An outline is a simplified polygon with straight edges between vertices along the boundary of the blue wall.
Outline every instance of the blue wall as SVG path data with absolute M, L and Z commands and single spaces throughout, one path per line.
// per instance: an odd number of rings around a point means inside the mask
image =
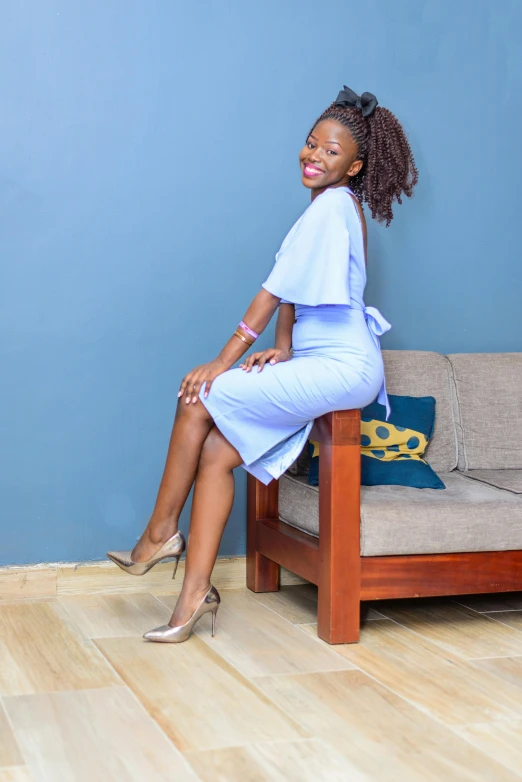
M 266 0 L 262 1 L 94 0 L 83 2 L 17 0 L 0 7 L 0 337 L 1 381 L 0 564 L 102 558 L 106 549 L 131 547 L 152 509 L 166 451 L 179 381 L 184 372 L 216 354 L 265 278 L 282 237 L 307 204 L 308 193 L 301 186 L 296 157 L 311 124 L 345 82 L 358 91 L 370 90 L 405 123 L 418 164 L 421 180 L 414 199 L 398 209 L 392 228 L 371 227 L 367 303 L 380 307 L 393 326 L 381 346 L 450 352 L 522 350 L 522 268 L 518 230 L 521 159 L 521 6 L 518 0 L 392 0 Z M 224 555 L 244 552 L 245 479 L 238 470 L 236 504 L 221 547 Z

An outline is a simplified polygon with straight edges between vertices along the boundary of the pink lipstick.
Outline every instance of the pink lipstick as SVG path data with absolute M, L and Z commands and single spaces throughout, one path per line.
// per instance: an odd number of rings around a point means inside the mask
M 305 177 L 310 178 L 314 178 L 323 174 L 324 172 L 316 167 L 310 164 L 305 164 L 303 169 L 303 173 Z

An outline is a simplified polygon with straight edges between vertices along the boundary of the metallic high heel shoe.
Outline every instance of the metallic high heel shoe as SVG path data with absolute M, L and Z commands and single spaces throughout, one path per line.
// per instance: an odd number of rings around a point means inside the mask
M 179 530 L 172 537 L 167 540 L 153 556 L 149 560 L 142 562 L 134 562 L 130 557 L 131 551 L 119 551 L 107 552 L 107 557 L 120 567 L 124 571 L 133 575 L 140 576 L 146 574 L 154 565 L 163 560 L 169 558 L 175 558 L 174 570 L 172 578 L 174 578 L 178 567 L 179 560 L 185 549 L 186 545 L 184 537 Z
M 192 615 L 186 623 L 180 626 L 173 627 L 166 625 L 157 628 L 145 633 L 143 637 L 150 641 L 165 643 L 178 643 L 186 641 L 190 635 L 196 622 L 207 612 L 212 612 L 212 638 L 215 633 L 216 616 L 220 601 L 220 597 L 218 592 L 211 584 L 209 589 Z

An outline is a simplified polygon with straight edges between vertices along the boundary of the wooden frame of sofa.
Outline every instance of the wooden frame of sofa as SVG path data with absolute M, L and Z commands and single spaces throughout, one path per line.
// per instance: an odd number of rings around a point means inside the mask
M 311 438 L 320 442 L 319 538 L 306 534 L 279 520 L 278 507 L 278 481 L 272 481 L 267 487 L 248 474 L 247 529 L 247 586 L 254 592 L 278 591 L 280 565 L 318 586 L 318 636 L 329 643 L 351 643 L 359 641 L 361 601 L 385 599 L 515 591 L 522 590 L 522 551 L 360 557 L 360 409 L 330 413 L 316 420 Z

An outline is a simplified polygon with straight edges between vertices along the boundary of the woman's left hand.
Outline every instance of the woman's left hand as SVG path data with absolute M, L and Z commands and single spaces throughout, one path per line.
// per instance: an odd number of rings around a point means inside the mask
M 228 370 L 230 367 L 223 361 L 218 358 L 206 364 L 197 367 L 186 375 L 183 379 L 178 394 L 178 398 L 185 396 L 185 401 L 188 405 L 192 397 L 192 402 L 196 403 L 198 399 L 201 386 L 206 382 L 205 392 L 204 396 L 207 397 L 210 391 L 212 384 L 216 377 Z
M 258 368 L 258 371 L 262 371 L 263 367 L 267 362 L 273 365 L 280 362 L 284 362 L 290 360 L 292 356 L 291 351 L 274 348 L 270 348 L 263 351 L 250 354 L 243 363 L 238 366 L 248 372 L 252 371 L 253 366 L 257 364 Z

